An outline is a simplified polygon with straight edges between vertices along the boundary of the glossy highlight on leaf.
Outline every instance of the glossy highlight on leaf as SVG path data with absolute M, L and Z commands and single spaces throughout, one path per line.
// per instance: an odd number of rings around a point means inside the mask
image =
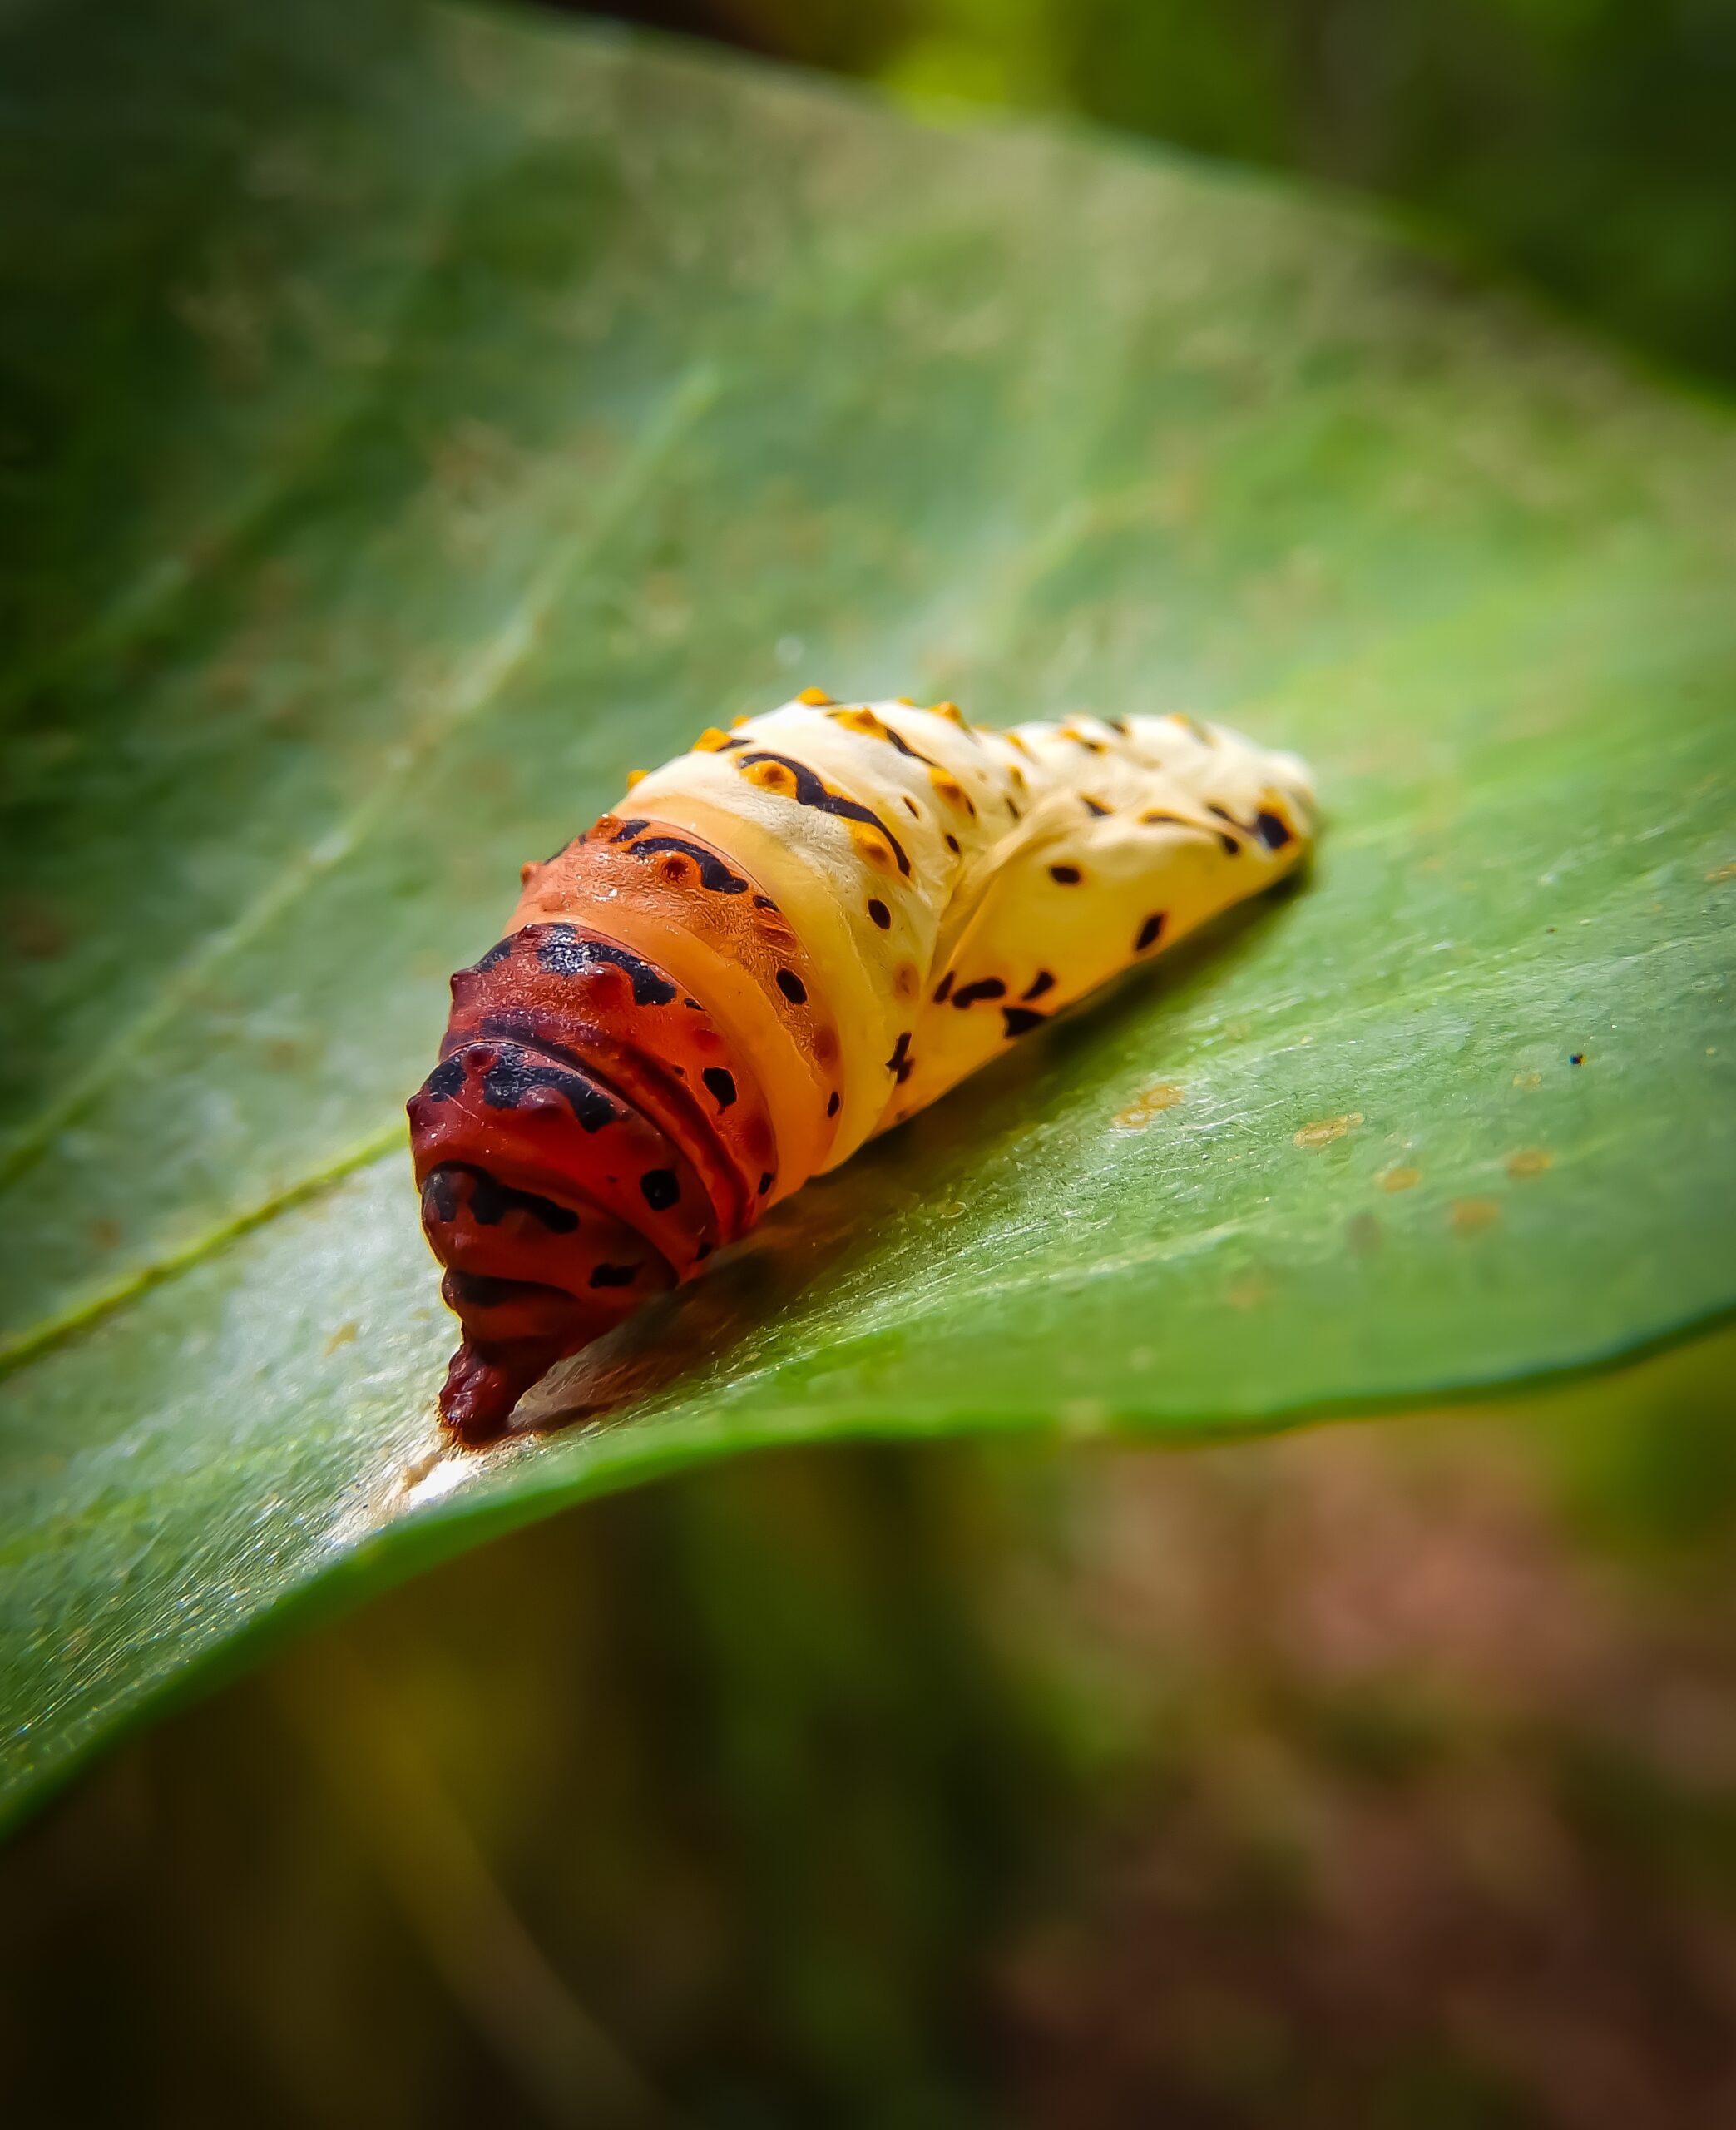
M 1022 1426 L 1183 1436 L 1432 1399 L 1614 1360 L 1726 1314 L 1736 1290 L 1729 940 L 1736 889 L 1729 779 L 1736 685 L 1736 428 L 1718 410 L 1672 399 L 1344 204 L 1031 126 L 952 132 L 823 86 L 612 33 L 383 0 L 220 10 L 156 1 L 22 11 L 7 22 L 0 151 L 19 208 L 0 240 L 9 459 L 1 788 L 7 1043 L 0 1050 L 0 1489 L 7 1796 L 18 1808 L 144 1707 L 309 1613 L 582 1495 L 767 1442 Z M 1309 757 L 1328 813 L 1319 859 L 1301 889 L 1185 944 L 789 1201 L 692 1290 L 655 1302 L 542 1394 L 574 1425 L 477 1458 L 443 1454 L 432 1414 L 447 1336 L 397 1117 L 445 1018 L 444 976 L 496 940 L 521 861 L 563 847 L 639 768 L 801 686 L 957 701 L 978 720 L 1189 708 Z

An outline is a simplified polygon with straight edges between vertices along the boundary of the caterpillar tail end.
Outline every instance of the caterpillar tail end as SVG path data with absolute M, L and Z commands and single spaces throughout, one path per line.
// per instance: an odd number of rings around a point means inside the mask
M 446 1427 L 462 1444 L 485 1444 L 505 1433 L 518 1398 L 558 1360 L 578 1352 L 746 1231 L 762 1202 L 754 1179 L 773 1180 L 775 1143 L 757 1086 L 702 1007 L 654 963 L 575 924 L 523 925 L 453 979 L 453 1007 L 438 1064 L 407 1107 L 425 1237 L 444 1270 L 441 1294 L 463 1327 L 438 1403 Z
M 547 1341 L 518 1341 L 487 1344 L 466 1339 L 453 1355 L 438 1401 L 442 1420 L 451 1434 L 467 1446 L 480 1448 L 501 1438 L 518 1399 L 562 1355 L 562 1349 Z

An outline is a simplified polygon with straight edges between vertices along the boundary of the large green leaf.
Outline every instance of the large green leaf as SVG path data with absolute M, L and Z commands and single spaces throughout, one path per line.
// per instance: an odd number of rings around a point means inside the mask
M 5 60 L 9 680 L 4 784 L 8 955 L 0 1522 L 9 1795 L 33 1796 L 134 1711 L 288 1619 L 581 1494 L 757 1442 L 1035 1424 L 1173 1434 L 1445 1395 L 1616 1359 L 1723 1313 L 1734 1290 L 1732 1041 L 1722 984 L 1736 845 L 1726 774 L 1736 685 L 1736 433 L 1347 206 L 1052 131 L 934 128 L 834 91 L 612 35 L 365 0 L 250 7 L 12 7 Z M 542 854 L 697 728 L 813 681 L 843 691 L 952 694 L 982 717 L 1189 704 L 1312 755 L 1330 816 L 1313 879 L 1041 1039 L 779 1212 L 752 1244 L 577 1370 L 563 1397 L 594 1424 L 482 1457 L 441 1457 L 431 1407 L 451 1333 L 418 1231 L 398 1107 L 433 1054 L 448 971 L 495 936 L 523 857 Z

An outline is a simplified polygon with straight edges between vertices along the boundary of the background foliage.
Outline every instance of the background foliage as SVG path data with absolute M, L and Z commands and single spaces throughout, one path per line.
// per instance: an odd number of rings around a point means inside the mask
M 1736 12 L 1722 0 L 888 0 L 868 8 L 838 0 L 630 0 L 596 12 L 635 16 L 921 92 L 1088 116 L 1194 150 L 1372 189 L 1422 210 L 1643 349 L 1726 384 L 1736 379 L 1736 162 L 1729 115 L 1736 100 Z

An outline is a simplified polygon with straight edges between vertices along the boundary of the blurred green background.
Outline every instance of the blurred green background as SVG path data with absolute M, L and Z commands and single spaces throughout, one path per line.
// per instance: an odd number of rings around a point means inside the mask
M 0 1860 L 0 2052 L 17 2123 L 997 2125 L 1660 2130 L 1736 2121 L 1736 1460 L 1729 1338 L 1510 1411 L 1333 1429 L 1184 1456 L 1056 1447 L 786 1454 L 668 1484 L 530 1530 L 428 1578 L 131 1745 L 62 1800 Z M 1721 388 L 1736 378 L 1736 9 L 1725 0 L 716 0 L 616 11 L 905 89 L 1089 116 L 1199 150 L 1373 189 L 1457 234 L 1654 359 Z
M 810 2125 L 1242 2126 L 1681 2130 L 1729 2122 L 1736 2085 L 1736 1455 L 1729 1335 L 1615 1380 L 1504 1412 L 1348 1425 L 1188 1453 L 1064 1447 L 779 1454 L 590 1507 L 437 1572 L 131 1746 L 30 1830 L 0 1865 L 0 2048 L 17 2123 Z
M 576 10 L 638 20 L 922 93 L 1086 117 L 1189 149 L 1372 191 L 1405 206 L 1665 364 L 1727 384 L 1736 378 L 1736 11 L 1730 0 L 628 0 L 625 6 Z

